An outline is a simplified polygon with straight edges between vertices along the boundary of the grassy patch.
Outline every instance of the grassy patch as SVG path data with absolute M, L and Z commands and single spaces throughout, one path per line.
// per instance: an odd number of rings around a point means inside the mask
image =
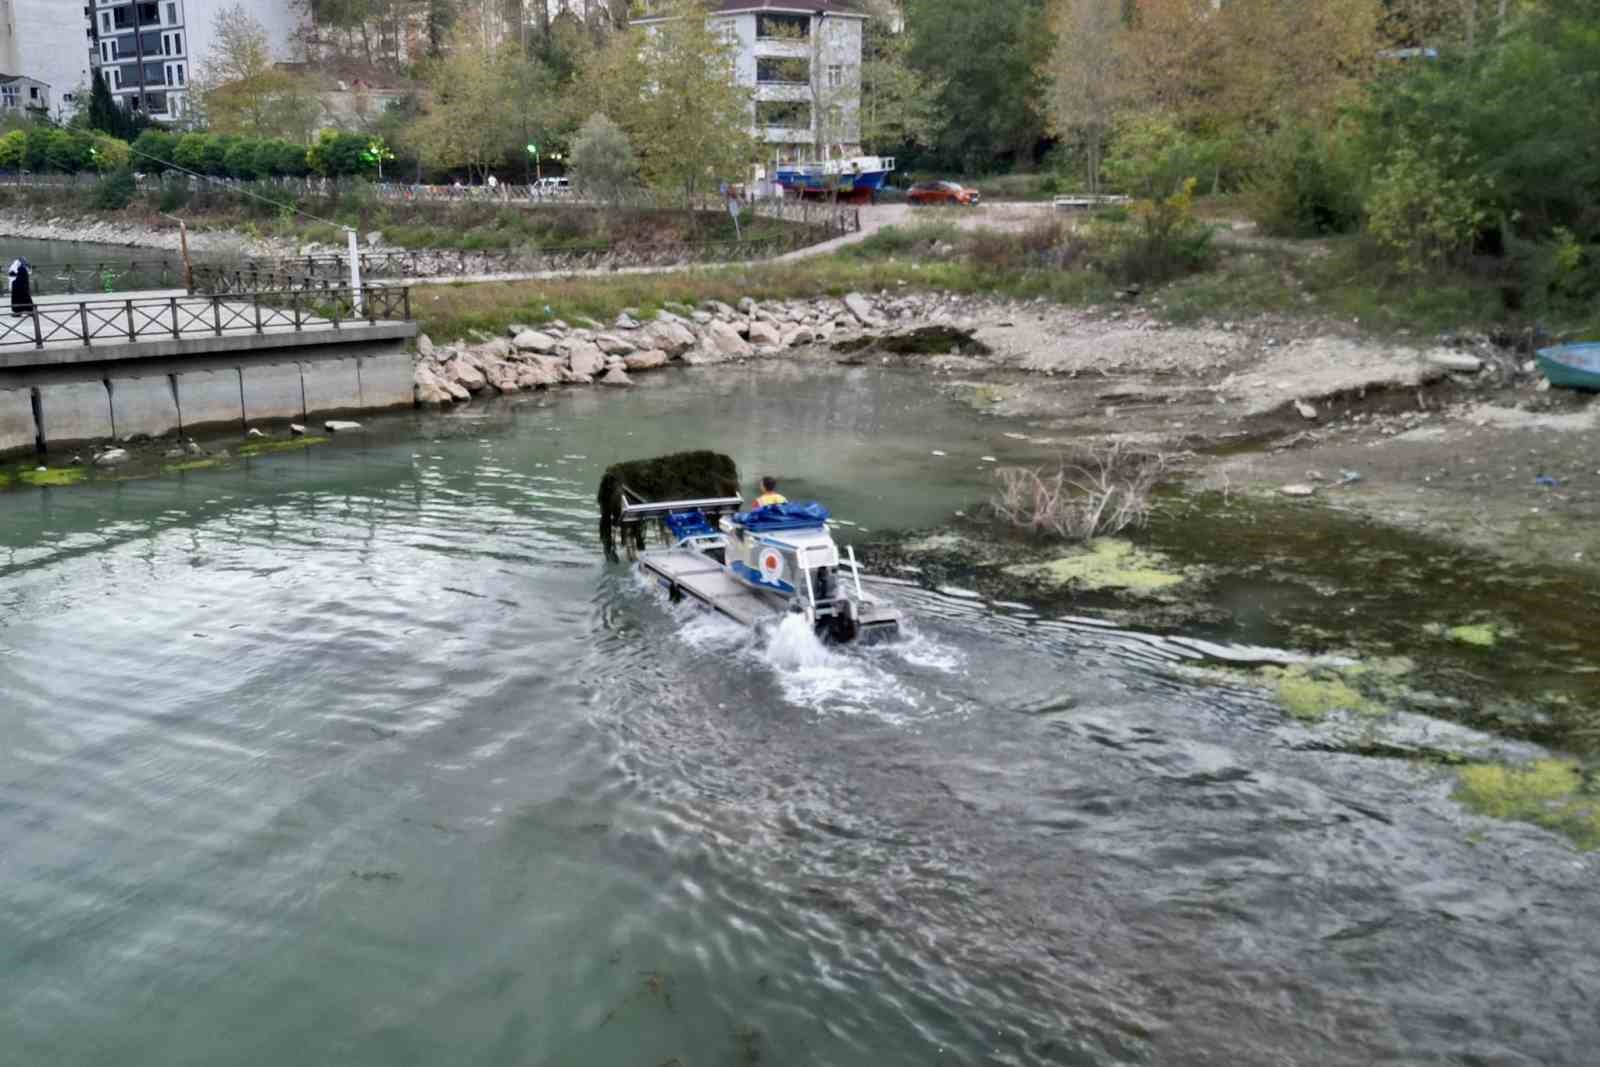
M 1459 769 L 1455 797 L 1468 808 L 1483 815 L 1532 823 L 1566 835 L 1583 851 L 1600 849 L 1600 798 L 1588 786 L 1577 762 L 1548 758 L 1520 768 L 1483 763 Z
M 1087 550 L 1045 563 L 1016 565 L 1005 568 L 1005 573 L 1018 577 L 1040 581 L 1052 586 L 1067 586 L 1092 591 L 1113 591 L 1145 596 L 1157 595 L 1185 581 L 1187 576 L 1168 569 L 1169 561 L 1161 554 L 1140 549 L 1125 540 L 1104 538 L 1090 542 Z
M 280 440 L 259 440 L 248 442 L 237 449 L 238 455 L 245 457 L 299 450 L 313 446 L 327 443 L 331 438 L 313 435 Z
M 557 318 L 608 321 L 625 309 L 637 309 L 647 317 L 672 304 L 693 306 L 711 298 L 731 304 L 746 296 L 761 300 L 806 299 L 860 292 L 935 291 L 995 295 L 1018 299 L 1042 298 L 1074 306 L 1108 299 L 1115 286 L 1103 273 L 1084 265 L 1064 268 L 1058 264 L 1068 234 L 1054 225 L 1029 234 L 959 231 L 946 224 L 932 223 L 902 228 L 890 227 L 832 254 L 789 263 L 641 275 L 416 287 L 412 305 L 421 329 L 436 340 L 449 342 L 474 329 L 496 335 L 513 323 L 535 324 Z M 933 248 L 946 242 L 953 247 L 939 255 Z

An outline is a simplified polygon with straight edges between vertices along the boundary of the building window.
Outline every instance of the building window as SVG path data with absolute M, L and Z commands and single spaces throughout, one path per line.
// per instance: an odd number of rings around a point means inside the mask
M 810 16 L 806 15 L 761 13 L 757 15 L 757 39 L 801 40 L 810 37 Z
M 119 44 L 118 40 L 114 39 L 110 43 L 110 57 L 112 61 L 116 61 L 119 57 Z
M 111 28 L 111 14 L 107 12 L 102 12 L 102 28 L 105 32 L 109 32 Z
M 842 65 L 830 65 L 827 69 L 827 88 L 840 88 L 843 84 L 843 69 Z
M 173 43 L 173 55 L 182 55 L 183 49 L 181 39 L 181 34 L 175 33 L 172 35 Z
M 810 79 L 810 66 L 808 60 L 801 58 L 773 57 L 759 57 L 757 61 L 757 81 L 761 83 L 784 84 L 808 84 Z
M 29 87 L 30 100 L 39 100 L 39 91 L 37 87 Z
M 176 65 L 177 80 L 177 84 L 182 87 L 185 83 L 185 76 L 184 65 L 181 63 Z
M 176 3 L 167 3 L 167 16 L 169 24 L 177 24 L 178 20 Z
M 758 101 L 756 105 L 756 121 L 758 126 L 773 128 L 798 129 L 808 129 L 811 124 L 811 110 L 809 104 L 798 101 Z
M 166 34 L 162 34 L 162 55 L 171 55 L 171 48 L 170 35 Z
M 120 90 L 122 87 L 121 67 L 113 68 L 113 88 Z

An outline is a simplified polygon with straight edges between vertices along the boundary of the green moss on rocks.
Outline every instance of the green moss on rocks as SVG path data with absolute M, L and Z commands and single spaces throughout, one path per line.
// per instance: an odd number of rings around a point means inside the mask
M 1068 586 L 1092 591 L 1107 590 L 1146 596 L 1157 595 L 1188 580 L 1185 574 L 1174 572 L 1167 557 L 1157 552 L 1140 549 L 1125 540 L 1104 538 L 1090 542 L 1086 550 L 1042 564 L 1020 564 L 1005 568 L 1005 573 L 1059 587 Z
M 1476 813 L 1498 818 L 1527 822 L 1564 834 L 1582 851 L 1600 850 L 1600 799 L 1587 786 L 1580 766 L 1571 760 L 1545 759 L 1520 768 L 1491 764 L 1477 764 L 1461 768 L 1457 773 L 1456 798 Z

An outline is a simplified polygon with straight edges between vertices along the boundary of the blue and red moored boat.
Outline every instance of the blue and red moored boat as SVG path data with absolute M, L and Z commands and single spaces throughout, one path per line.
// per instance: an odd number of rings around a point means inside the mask
M 776 168 L 776 181 L 788 196 L 838 200 L 853 203 L 868 202 L 886 183 L 889 175 L 895 168 L 894 157 L 858 156 L 849 158 L 821 161 L 779 163 Z

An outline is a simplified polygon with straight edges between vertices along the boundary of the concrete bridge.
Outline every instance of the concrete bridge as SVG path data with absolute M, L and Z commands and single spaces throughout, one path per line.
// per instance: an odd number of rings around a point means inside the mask
M 238 296 L 195 295 L 183 290 L 124 293 L 115 298 L 40 297 L 32 314 L 12 318 L 0 308 L 0 453 L 53 449 L 78 443 L 226 427 L 243 428 L 272 421 L 302 421 L 318 415 L 411 406 L 414 401 L 412 358 L 406 348 L 418 330 L 410 318 L 409 289 L 369 286 L 358 295 L 349 290 L 257 292 Z

